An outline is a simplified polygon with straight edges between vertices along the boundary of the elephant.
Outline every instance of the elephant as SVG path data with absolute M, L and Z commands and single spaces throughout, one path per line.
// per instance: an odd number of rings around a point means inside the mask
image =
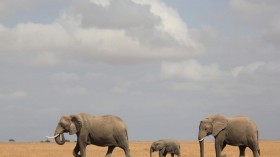
M 159 140 L 152 143 L 150 149 L 150 157 L 152 157 L 152 153 L 155 151 L 159 151 L 159 157 L 164 157 L 168 154 L 166 153 L 171 153 L 171 156 L 174 157 L 174 153 L 175 154 L 179 157 L 181 157 L 180 150 L 180 145 L 178 141 L 170 139 L 165 139 L 163 140 Z
M 75 115 L 63 115 L 58 123 L 53 137 L 58 145 L 62 145 L 66 142 L 63 134 L 68 132 L 70 136 L 71 135 L 76 134 L 77 136 L 77 142 L 72 154 L 76 157 L 86 157 L 86 146 L 91 144 L 104 147 L 108 145 L 108 149 L 105 157 L 110 157 L 115 147 L 119 147 L 124 150 L 126 157 L 131 157 L 130 154 L 129 144 L 128 140 L 127 127 L 123 120 L 118 117 L 113 115 L 109 115 L 97 116 L 84 113 L 80 113 Z
M 245 157 L 245 150 L 248 146 L 252 151 L 254 157 L 259 157 L 260 153 L 259 144 L 258 139 L 259 141 L 258 129 L 254 121 L 245 116 L 226 117 L 220 114 L 216 114 L 210 116 L 206 118 L 200 122 L 199 129 L 198 138 L 200 146 L 200 157 L 204 157 L 204 137 L 209 135 L 213 135 L 215 139 L 215 145 L 216 157 L 221 157 L 221 153 L 227 144 L 230 145 L 239 147 L 240 157 Z

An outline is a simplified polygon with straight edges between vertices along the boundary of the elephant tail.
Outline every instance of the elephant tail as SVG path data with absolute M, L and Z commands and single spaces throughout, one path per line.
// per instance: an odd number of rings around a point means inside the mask
M 257 130 L 257 150 L 260 157 L 260 153 L 259 142 L 259 132 Z
M 126 135 L 127 141 L 129 141 L 128 136 L 127 129 L 125 129 L 125 133 Z

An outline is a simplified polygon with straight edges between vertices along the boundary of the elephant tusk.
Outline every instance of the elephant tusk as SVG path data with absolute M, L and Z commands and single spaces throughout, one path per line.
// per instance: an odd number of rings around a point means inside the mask
M 201 142 L 205 139 L 203 138 L 198 141 Z
M 55 138 L 61 134 L 56 134 L 58 135 L 50 136 L 46 136 L 46 138 Z

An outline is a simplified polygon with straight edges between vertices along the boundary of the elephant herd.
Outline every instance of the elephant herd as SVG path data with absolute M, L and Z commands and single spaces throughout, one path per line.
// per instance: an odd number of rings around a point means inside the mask
M 55 138 L 56 144 L 62 145 L 66 142 L 63 133 L 69 133 L 70 135 L 77 134 L 77 142 L 72 154 L 76 157 L 86 157 L 86 146 L 92 144 L 99 146 L 109 146 L 105 157 L 110 157 L 115 147 L 119 147 L 123 149 L 126 157 L 131 157 L 129 146 L 127 129 L 126 125 L 122 119 L 113 115 L 95 116 L 88 114 L 82 113 L 74 115 L 66 115 L 62 116 L 55 130 L 54 136 L 46 136 L 49 138 Z M 240 157 L 245 157 L 244 153 L 247 146 L 252 150 L 254 157 L 259 157 L 260 153 L 258 138 L 258 130 L 255 123 L 247 117 L 244 116 L 228 117 L 218 114 L 214 114 L 204 119 L 200 122 L 198 135 L 198 139 L 200 146 L 200 157 L 204 157 L 204 136 L 213 135 L 215 139 L 215 145 L 216 157 L 221 157 L 221 153 L 227 144 L 230 145 L 239 147 Z M 150 157 L 154 151 L 159 151 L 159 157 L 165 157 L 169 153 L 174 157 L 174 153 L 179 157 L 181 156 L 179 142 L 175 140 L 159 140 L 152 143 L 150 147 Z

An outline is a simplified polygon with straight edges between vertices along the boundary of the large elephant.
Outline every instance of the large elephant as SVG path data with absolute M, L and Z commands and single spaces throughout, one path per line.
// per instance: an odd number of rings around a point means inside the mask
M 200 145 L 200 157 L 204 157 L 204 137 L 209 135 L 213 135 L 215 139 L 215 143 L 216 157 L 221 157 L 221 153 L 227 144 L 234 146 L 238 146 L 240 151 L 240 157 L 245 157 L 245 150 L 247 146 L 252 150 L 254 157 L 259 157 L 260 153 L 259 145 L 258 140 L 258 130 L 256 124 L 251 120 L 247 117 L 244 116 L 228 117 L 218 114 L 214 115 L 211 115 L 200 122 L 199 129 L 198 138 Z
M 172 157 L 174 157 L 174 153 L 175 154 L 179 157 L 181 156 L 180 153 L 180 145 L 178 141 L 169 139 L 165 139 L 167 140 L 159 140 L 152 143 L 150 149 L 150 157 L 152 157 L 152 153 L 155 151 L 159 151 L 159 157 L 164 157 L 168 154 L 166 153 L 170 153 Z
M 86 146 L 92 144 L 99 146 L 108 146 L 108 151 L 107 149 L 106 157 L 110 157 L 115 147 L 119 147 L 123 149 L 126 157 L 130 157 L 130 154 L 128 138 L 127 129 L 126 125 L 123 120 L 116 116 L 111 115 L 97 116 L 82 113 L 74 115 L 66 115 L 62 116 L 57 126 L 53 137 L 54 137 L 57 144 L 62 145 L 66 142 L 65 141 L 63 133 L 69 132 L 70 135 L 77 134 L 77 142 L 72 154 L 76 157 L 86 157 Z M 80 155 L 78 154 L 80 151 Z

